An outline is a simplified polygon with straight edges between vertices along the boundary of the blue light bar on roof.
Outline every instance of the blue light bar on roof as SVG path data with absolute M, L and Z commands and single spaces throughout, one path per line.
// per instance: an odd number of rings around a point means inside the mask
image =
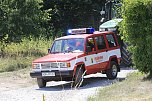
M 95 32 L 94 28 L 80 28 L 78 29 L 69 29 L 68 31 L 68 35 L 79 34 L 93 34 L 94 30 Z

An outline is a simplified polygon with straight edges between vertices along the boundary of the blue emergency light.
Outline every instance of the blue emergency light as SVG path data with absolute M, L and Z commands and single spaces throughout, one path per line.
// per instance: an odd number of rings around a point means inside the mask
M 92 33 L 96 30 L 93 28 L 80 28 L 78 29 L 69 29 L 67 35 L 71 35 L 80 34 L 94 34 Z

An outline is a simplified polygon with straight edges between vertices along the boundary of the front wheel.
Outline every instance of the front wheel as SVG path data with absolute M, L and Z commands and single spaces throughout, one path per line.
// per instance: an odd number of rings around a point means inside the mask
M 118 71 L 118 66 L 116 62 L 112 61 L 110 63 L 110 67 L 107 71 L 106 69 L 106 74 L 108 79 L 115 79 L 117 77 Z
M 41 78 L 37 78 L 37 83 L 39 88 L 47 87 L 46 86 L 46 81 Z
M 76 71 L 75 77 L 74 80 L 75 78 L 73 85 L 72 86 L 76 88 L 82 86 L 83 79 L 84 75 L 84 70 L 81 68 L 77 68 Z

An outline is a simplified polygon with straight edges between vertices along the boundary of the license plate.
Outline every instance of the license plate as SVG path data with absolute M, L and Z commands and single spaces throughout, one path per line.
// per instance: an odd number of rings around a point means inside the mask
M 44 72 L 43 71 L 42 76 L 55 76 L 55 72 Z

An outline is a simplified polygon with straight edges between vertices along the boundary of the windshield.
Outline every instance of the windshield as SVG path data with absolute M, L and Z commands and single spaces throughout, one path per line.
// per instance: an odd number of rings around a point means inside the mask
M 70 39 L 66 39 L 56 40 L 53 45 L 51 49 L 51 53 L 55 54 L 56 53 L 62 53 L 77 52 L 83 52 L 84 50 L 84 39 L 82 38 L 74 38 Z

